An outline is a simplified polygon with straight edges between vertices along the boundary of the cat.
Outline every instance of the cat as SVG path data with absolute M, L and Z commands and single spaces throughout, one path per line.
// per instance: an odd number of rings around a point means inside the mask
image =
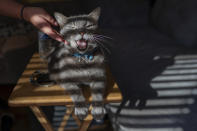
M 83 120 L 87 116 L 88 112 L 88 105 L 83 95 L 82 88 L 90 87 L 92 96 L 92 107 L 91 113 L 94 119 L 99 120 L 103 118 L 106 112 L 103 100 L 105 90 L 106 86 L 106 77 L 105 60 L 105 56 L 100 45 L 99 46 L 98 40 L 103 37 L 97 33 L 98 27 L 98 22 L 100 14 L 100 6 L 90 13 L 85 15 L 80 15 L 67 17 L 60 13 L 56 12 L 55 11 L 54 16 L 60 27 L 60 33 L 69 44 L 62 43 L 58 43 L 56 40 L 51 43 L 51 47 L 46 54 L 46 58 L 48 62 L 48 68 L 50 75 L 50 79 L 55 81 L 63 88 L 69 93 L 75 105 L 74 113 L 78 116 L 79 119 Z M 44 42 L 40 44 L 45 44 Z

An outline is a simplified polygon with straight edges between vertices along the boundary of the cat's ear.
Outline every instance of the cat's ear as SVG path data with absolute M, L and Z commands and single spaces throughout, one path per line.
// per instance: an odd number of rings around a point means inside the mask
M 54 16 L 60 27 L 60 28 L 64 26 L 64 25 L 67 21 L 67 17 L 60 13 L 56 12 L 55 11 Z
M 102 8 L 98 7 L 92 11 L 88 16 L 91 17 L 96 21 L 98 21 L 98 20 L 100 16 L 101 9 Z

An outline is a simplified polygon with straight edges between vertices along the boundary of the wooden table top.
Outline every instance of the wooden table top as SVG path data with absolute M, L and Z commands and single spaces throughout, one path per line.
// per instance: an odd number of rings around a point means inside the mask
M 64 105 L 73 104 L 71 99 L 64 89 L 59 87 L 58 85 L 48 87 L 31 85 L 30 81 L 30 77 L 34 71 L 38 70 L 42 71 L 46 71 L 47 67 L 44 63 L 40 57 L 38 53 L 35 53 L 30 60 L 30 61 L 19 80 L 17 84 L 12 92 L 8 101 L 10 106 L 29 106 L 34 105 L 43 106 Z M 122 96 L 117 85 L 112 78 L 112 77 L 109 71 L 108 74 L 108 89 L 105 100 L 106 103 L 113 102 L 119 102 L 122 100 Z M 87 94 L 85 94 L 86 97 L 88 101 L 91 101 L 91 97 L 89 92 L 87 90 Z

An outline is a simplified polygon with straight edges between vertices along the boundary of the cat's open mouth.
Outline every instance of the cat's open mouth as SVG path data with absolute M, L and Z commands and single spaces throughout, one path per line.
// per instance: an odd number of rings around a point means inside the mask
M 83 51 L 87 49 L 88 43 L 85 39 L 81 39 L 76 41 L 77 47 L 80 51 Z

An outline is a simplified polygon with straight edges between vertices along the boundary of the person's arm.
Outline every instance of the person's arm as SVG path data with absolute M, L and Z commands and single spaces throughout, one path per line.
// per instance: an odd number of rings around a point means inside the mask
M 48 35 L 52 38 L 58 41 L 67 43 L 66 42 L 57 31 L 53 29 L 51 25 L 55 26 L 59 26 L 58 25 L 54 18 L 49 15 L 44 9 L 37 7 L 25 7 L 23 11 L 23 16 L 24 20 L 25 20 L 31 23 L 37 28 Z M 10 0 L 0 0 L 0 15 L 10 16 L 11 17 L 21 19 L 21 10 L 23 6 L 23 5 L 14 1 Z
M 23 5 L 12 1 L 10 0 L 0 0 L 0 14 L 2 15 L 9 16 L 15 18 L 19 18 L 20 20 L 20 11 Z

